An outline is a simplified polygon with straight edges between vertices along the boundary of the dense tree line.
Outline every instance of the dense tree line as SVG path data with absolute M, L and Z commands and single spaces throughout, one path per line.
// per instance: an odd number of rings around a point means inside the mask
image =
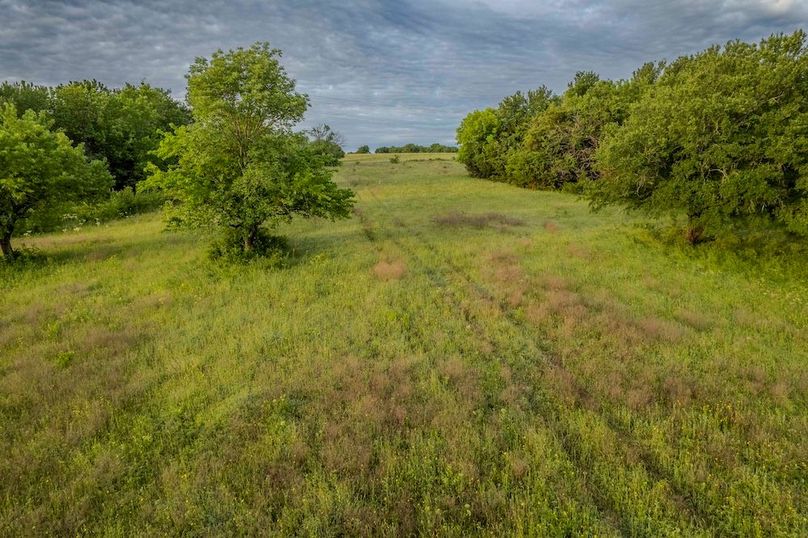
M 375 149 L 375 153 L 379 154 L 392 153 L 443 153 L 458 152 L 458 147 L 443 145 L 438 143 L 434 143 L 428 146 L 424 146 L 410 143 L 403 146 L 380 146 Z
M 45 114 L 51 121 L 51 128 L 62 132 L 75 144 L 82 144 L 88 158 L 105 161 L 115 181 L 115 189 L 134 188 L 145 176 L 146 165 L 154 160 L 153 152 L 164 132 L 175 126 L 187 124 L 190 120 L 189 110 L 182 103 L 173 99 L 168 91 L 145 83 L 137 85 L 127 84 L 120 88 L 109 88 L 97 81 L 84 80 L 52 87 L 40 86 L 24 82 L 0 84 L 0 103 L 12 103 L 20 116 L 27 110 Z
M 579 72 L 562 95 L 554 95 L 544 87 L 524 94 L 520 92 L 504 99 L 497 107 L 471 112 L 462 122 L 458 130 L 459 159 L 473 176 L 510 182 L 528 188 L 563 189 L 583 193 L 595 207 L 615 205 L 644 210 L 653 215 L 686 216 L 688 239 L 694 242 L 728 231 L 775 226 L 808 237 L 808 58 L 805 32 L 799 31 L 791 35 L 775 35 L 756 44 L 735 41 L 666 63 L 646 63 L 630 79 L 617 81 L 601 80 L 594 72 Z
M 146 177 L 145 167 L 157 160 L 154 152 L 165 131 L 189 122 L 190 116 L 185 106 L 171 98 L 168 91 L 144 83 L 111 89 L 96 81 L 81 81 L 50 87 L 23 82 L 0 84 L 0 168 L 4 177 L 0 184 L 0 237 L 6 260 L 15 257 L 10 238 L 16 231 L 47 231 L 74 224 L 69 219 L 79 218 L 97 222 L 159 207 L 162 202 L 158 196 L 134 193 L 135 186 Z
M 256 252 L 266 246 L 271 239 L 261 231 L 295 215 L 333 217 L 347 216 L 352 194 L 335 186 L 328 168 L 338 165 L 344 154 L 342 136 L 325 124 L 303 132 L 291 132 L 291 126 L 299 121 L 308 106 L 308 97 L 294 92 L 294 85 L 277 62 L 280 52 L 260 43 L 249 49 L 215 53 L 210 60 L 198 59 L 189 70 L 188 106 L 172 98 L 168 91 L 144 83 L 111 89 L 92 79 L 50 87 L 21 82 L 0 84 L 0 246 L 6 259 L 14 259 L 11 236 L 22 231 L 47 231 L 88 221 L 95 222 L 155 209 L 167 201 L 173 207 L 176 221 L 221 226 L 227 231 L 223 248 L 233 252 Z

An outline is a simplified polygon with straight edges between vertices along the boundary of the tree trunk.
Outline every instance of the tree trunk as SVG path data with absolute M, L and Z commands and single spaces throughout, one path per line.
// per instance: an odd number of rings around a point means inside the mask
M 703 226 L 699 225 L 694 225 L 690 224 L 687 228 L 685 232 L 685 237 L 690 245 L 695 245 L 701 242 L 704 238 L 704 230 Z
M 244 237 L 244 241 L 243 248 L 246 253 L 250 253 L 254 251 L 256 244 L 258 238 L 259 230 L 257 226 L 250 226 L 247 228 L 247 232 Z
M 694 211 L 688 214 L 688 222 L 685 231 L 685 238 L 690 245 L 695 245 L 701 242 L 705 239 L 704 234 L 704 225 L 699 221 L 702 215 L 702 211 Z
M 0 247 L 4 256 L 7 261 L 11 261 L 15 258 L 16 254 L 12 247 L 11 242 L 11 231 L 2 232 L 2 236 L 0 236 Z

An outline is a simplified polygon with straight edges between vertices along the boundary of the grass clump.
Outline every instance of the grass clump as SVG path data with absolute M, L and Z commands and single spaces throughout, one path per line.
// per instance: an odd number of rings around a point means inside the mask
M 434 216 L 432 220 L 437 224 L 444 226 L 455 227 L 463 227 L 484 228 L 490 226 L 496 226 L 500 227 L 511 226 L 520 226 L 524 225 L 524 221 L 520 219 L 508 216 L 501 213 L 491 212 L 485 213 L 469 214 L 464 212 L 452 211 L 447 213 Z

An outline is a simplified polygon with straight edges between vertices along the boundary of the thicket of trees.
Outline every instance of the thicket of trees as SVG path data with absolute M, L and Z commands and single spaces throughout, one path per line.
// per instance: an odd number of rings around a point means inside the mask
M 280 52 L 261 42 L 248 49 L 215 53 L 210 60 L 197 59 L 188 73 L 188 106 L 172 99 L 168 91 L 144 83 L 111 89 L 96 81 L 81 81 L 50 87 L 21 82 L 0 84 L 0 246 L 7 260 L 15 257 L 10 238 L 21 228 L 26 231 L 47 231 L 73 225 L 73 219 L 99 221 L 155 208 L 170 202 L 177 222 L 220 226 L 226 231 L 220 250 L 230 253 L 253 254 L 277 244 L 277 240 L 261 231 L 295 215 L 337 218 L 349 215 L 353 193 L 335 186 L 329 168 L 338 165 L 344 154 L 342 137 L 325 123 L 305 132 L 291 132 L 308 107 L 308 97 L 294 92 L 294 83 L 278 63 Z
M 111 89 L 96 81 L 81 81 L 50 87 L 21 82 L 0 84 L 0 109 L 5 111 L 11 107 L 22 122 L 36 121 L 55 141 L 57 132 L 73 146 L 78 146 L 88 161 L 94 162 L 95 169 L 104 169 L 113 180 L 101 191 L 76 188 L 83 180 L 76 168 L 64 168 L 58 183 L 24 174 L 22 170 L 7 167 L 2 171 L 9 176 L 0 185 L 0 206 L 24 208 L 14 212 L 12 229 L 16 232 L 39 232 L 76 226 L 86 222 L 98 222 L 158 208 L 163 202 L 159 196 L 135 193 L 136 185 L 145 178 L 145 167 L 158 159 L 154 154 L 163 132 L 190 121 L 189 110 L 182 104 L 172 99 L 168 91 L 144 83 Z M 46 135 L 42 134 L 39 141 L 15 148 L 17 159 L 25 148 L 31 155 L 39 151 L 43 162 L 65 158 L 64 146 L 41 146 Z M 6 117 L 0 125 L 1 136 L 8 140 L 15 139 L 22 124 L 12 122 Z M 18 204 L 17 198 L 23 189 L 41 193 L 36 203 Z M 70 181 L 76 181 L 72 188 L 66 188 Z M 67 177 L 72 169 L 76 177 Z
M 693 241 L 741 229 L 775 227 L 808 237 L 808 58 L 805 32 L 799 31 L 791 35 L 775 35 L 755 45 L 736 41 L 667 63 L 645 64 L 629 80 L 607 81 L 590 72 L 578 73 L 562 95 L 553 95 L 545 88 L 505 98 L 497 107 L 472 112 L 462 121 L 457 134 L 460 149 L 458 158 L 473 176 L 504 181 L 531 188 L 568 189 L 584 194 L 594 206 L 615 205 L 644 210 L 653 215 L 686 216 L 688 240 Z
M 95 80 L 72 82 L 54 87 L 39 86 L 24 82 L 0 84 L 0 102 L 12 103 L 20 115 L 29 110 L 44 113 L 51 121 L 51 128 L 63 132 L 74 144 L 82 144 L 89 158 L 105 161 L 115 181 L 114 189 L 135 188 L 138 182 L 144 179 L 146 166 L 155 159 L 152 153 L 165 131 L 190 122 L 190 113 L 185 105 L 173 99 L 168 91 L 145 83 L 137 85 L 127 84 L 121 88 L 111 89 Z
M 379 154 L 392 153 L 442 153 L 457 152 L 459 148 L 452 146 L 448 146 L 436 143 L 426 146 L 425 146 L 410 143 L 403 146 L 380 146 L 375 149 L 375 153 Z

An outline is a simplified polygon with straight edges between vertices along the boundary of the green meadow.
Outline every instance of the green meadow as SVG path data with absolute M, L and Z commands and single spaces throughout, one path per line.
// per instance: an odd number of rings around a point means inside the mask
M 808 536 L 808 279 L 797 261 L 746 259 L 710 247 L 673 247 L 641 218 L 615 210 L 594 213 L 573 194 L 531 191 L 469 177 L 450 154 L 410 154 L 391 164 L 389 155 L 348 155 L 335 178 L 358 195 L 353 219 L 342 221 L 299 221 L 283 227 L 292 251 L 284 260 L 231 265 L 209 261 L 207 232 L 170 230 L 158 213 L 17 241 L 37 253 L 21 265 L 0 267 L 0 536 L 267 535 L 766 536 Z

